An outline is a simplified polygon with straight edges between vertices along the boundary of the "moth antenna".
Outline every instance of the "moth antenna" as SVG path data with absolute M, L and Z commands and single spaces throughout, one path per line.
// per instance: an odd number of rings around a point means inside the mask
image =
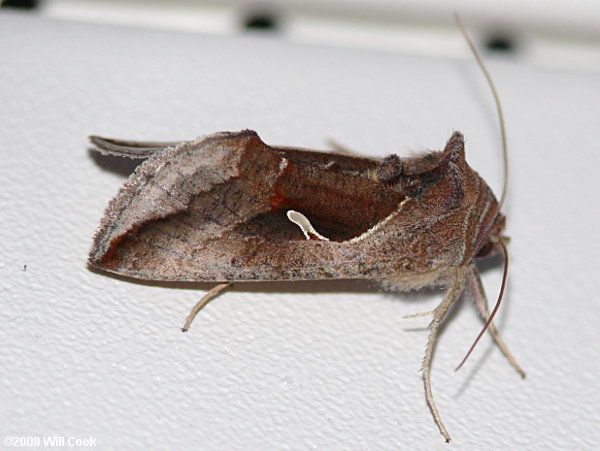
M 508 164 L 508 157 L 506 131 L 503 112 L 498 94 L 494 83 L 489 72 L 486 67 L 479 53 L 467 32 L 458 13 L 454 13 L 455 20 L 459 29 L 470 48 L 471 51 L 477 63 L 484 75 L 488 85 L 493 95 L 498 115 L 501 135 L 503 156 L 503 176 L 504 178 L 502 190 L 499 203 L 499 211 L 501 209 L 505 199 L 507 190 L 509 173 Z
M 483 335 L 489 327 L 500 306 L 504 293 L 507 281 L 509 263 L 509 259 L 508 252 L 506 246 L 501 237 L 498 242 L 502 250 L 504 257 L 504 266 L 503 277 L 499 294 L 498 299 L 490 315 L 481 331 L 477 337 L 466 355 L 460 363 L 456 368 L 455 371 L 458 371 L 463 365 L 471 354 L 472 352 Z

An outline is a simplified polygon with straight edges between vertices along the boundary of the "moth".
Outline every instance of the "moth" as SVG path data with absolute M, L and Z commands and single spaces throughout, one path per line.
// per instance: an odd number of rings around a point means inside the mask
M 498 201 L 485 181 L 467 164 L 463 134 L 454 132 L 443 149 L 419 157 L 401 158 L 393 153 L 382 160 L 265 144 L 253 130 L 217 133 L 196 140 L 170 143 L 127 141 L 91 136 L 97 150 L 112 155 L 144 159 L 109 204 L 95 236 L 89 258 L 90 267 L 122 276 L 153 281 L 198 281 L 219 283 L 190 312 L 184 331 L 203 304 L 233 282 L 341 279 L 370 279 L 378 282 L 386 290 L 401 291 L 436 285 L 445 286 L 443 301 L 431 312 L 430 334 L 422 367 L 426 399 L 438 428 L 446 440 L 450 440 L 433 398 L 430 380 L 430 365 L 440 325 L 449 309 L 465 291 L 472 297 L 484 321 L 495 342 L 519 374 L 525 376 L 494 328 L 475 259 L 501 252 L 507 256 L 503 235 L 506 223 Z

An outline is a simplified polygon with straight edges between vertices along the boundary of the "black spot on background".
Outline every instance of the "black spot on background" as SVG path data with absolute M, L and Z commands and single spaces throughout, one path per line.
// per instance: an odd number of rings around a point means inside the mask
M 511 35 L 507 34 L 500 33 L 496 33 L 488 36 L 485 41 L 485 47 L 488 52 L 499 53 L 514 53 L 516 49 L 516 44 L 515 40 Z
M 0 2 L 0 6 L 2 7 L 20 9 L 32 10 L 37 8 L 39 5 L 39 1 L 35 0 L 5 0 Z
M 254 11 L 256 12 L 251 12 L 246 15 L 243 22 L 243 28 L 248 31 L 255 31 L 274 32 L 278 31 L 279 27 L 279 22 L 277 16 L 273 12 L 265 11 Z

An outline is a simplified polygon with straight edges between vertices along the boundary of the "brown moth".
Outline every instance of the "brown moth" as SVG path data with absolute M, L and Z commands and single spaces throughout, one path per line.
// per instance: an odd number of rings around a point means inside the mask
M 502 239 L 505 223 L 500 206 L 488 185 L 466 162 L 463 135 L 455 131 L 442 150 L 414 158 L 401 158 L 393 154 L 382 160 L 285 147 L 272 147 L 262 142 L 256 132 L 248 130 L 233 133 L 218 133 L 193 141 L 174 143 L 137 142 L 91 137 L 92 143 L 103 153 L 134 158 L 147 158 L 135 171 L 108 206 L 94 239 L 88 262 L 91 267 L 127 277 L 156 281 L 199 281 L 220 283 L 198 303 L 186 321 L 186 331 L 194 316 L 208 300 L 231 283 L 239 281 L 281 281 L 335 279 L 368 279 L 378 281 L 385 289 L 399 291 L 435 285 L 446 286 L 445 296 L 434 312 L 422 368 L 426 399 L 444 439 L 451 440 L 434 403 L 430 382 L 430 366 L 439 328 L 448 310 L 466 291 L 473 299 L 492 336 L 513 367 L 524 376 L 493 325 L 475 259 L 505 250 Z

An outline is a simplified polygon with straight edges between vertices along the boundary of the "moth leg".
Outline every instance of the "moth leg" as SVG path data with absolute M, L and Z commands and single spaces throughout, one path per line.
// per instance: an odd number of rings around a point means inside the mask
M 460 267 L 455 270 L 454 278 L 445 293 L 443 301 L 439 304 L 433 312 L 434 317 L 429 325 L 430 332 L 422 367 L 426 400 L 438 427 L 446 442 L 450 442 L 450 436 L 445 427 L 442 421 L 438 410 L 433 399 L 430 377 L 430 371 L 432 358 L 440 326 L 445 316 L 449 309 L 460 297 L 466 283 L 466 267 Z
M 198 302 L 193 308 L 188 315 L 185 323 L 182 329 L 182 332 L 187 332 L 192 322 L 197 314 L 209 301 L 215 297 L 222 291 L 229 287 L 234 283 L 228 282 L 217 285 L 207 292 Z
M 469 270 L 467 276 L 467 291 L 472 296 L 479 311 L 484 321 L 487 321 L 489 317 L 489 312 L 487 299 L 483 285 L 477 269 L 474 264 L 469 267 Z M 488 329 L 494 340 L 497 345 L 510 364 L 522 378 L 526 378 L 526 374 L 518 364 L 506 345 L 499 335 L 495 325 L 491 323 Z
M 408 319 L 426 316 L 433 314 L 434 314 L 435 311 L 426 311 L 428 312 L 424 312 L 406 315 L 401 318 L 405 319 Z

